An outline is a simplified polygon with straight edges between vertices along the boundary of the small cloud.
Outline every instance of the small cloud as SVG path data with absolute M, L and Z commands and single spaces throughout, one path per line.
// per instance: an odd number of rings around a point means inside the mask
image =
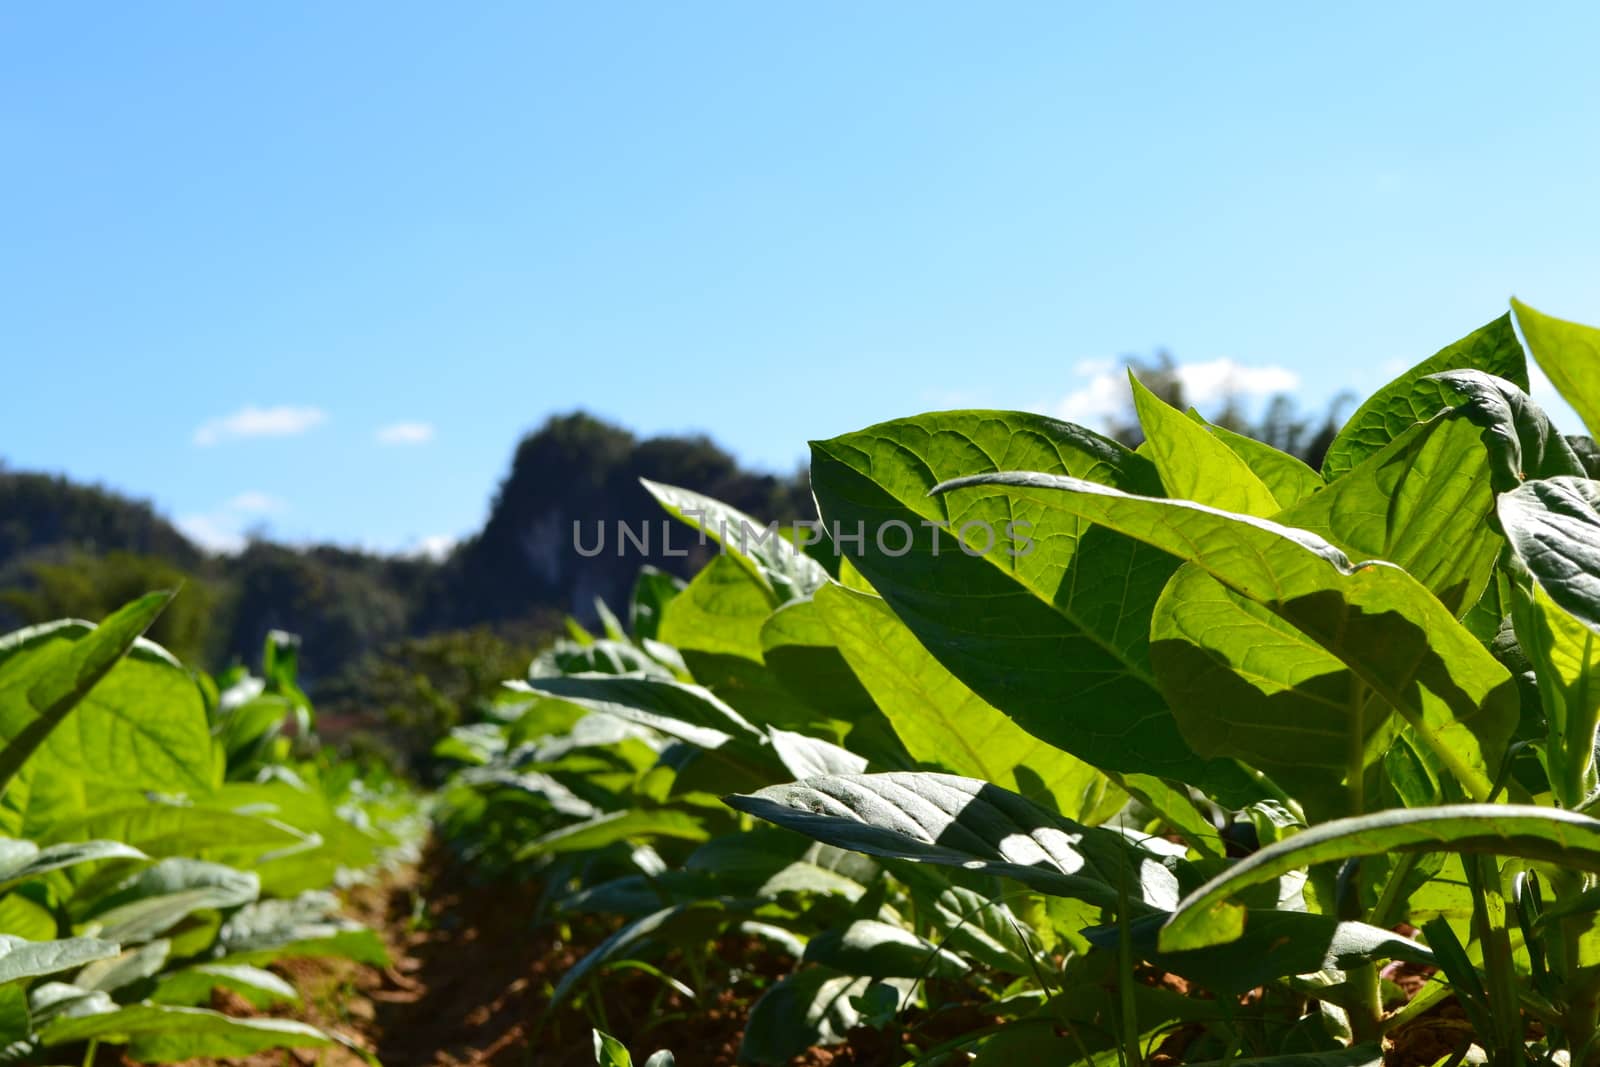
M 264 408 L 248 405 L 234 413 L 209 419 L 194 431 L 193 441 L 197 446 L 210 447 L 225 440 L 245 438 L 277 436 L 292 436 L 304 433 L 327 421 L 327 414 L 317 407 L 284 405 Z
M 281 499 L 260 491 L 246 491 L 235 496 L 225 504 L 225 510 L 242 514 L 268 514 L 284 511 L 288 505 Z
M 1077 376 L 1088 379 L 1084 385 L 1068 394 L 1055 408 L 1055 414 L 1064 420 L 1092 427 L 1103 427 L 1126 406 L 1129 393 L 1126 376 L 1119 365 L 1109 359 L 1080 360 L 1073 369 Z
M 225 519 L 220 521 L 215 516 L 202 514 L 177 517 L 175 524 L 184 535 L 207 551 L 223 554 L 232 554 L 243 550 L 246 544 L 246 538 L 236 527 Z
M 1272 365 L 1250 367 L 1225 357 L 1205 362 L 1175 365 L 1174 372 L 1183 388 L 1185 402 L 1198 406 L 1213 405 L 1231 396 L 1257 398 L 1296 390 L 1301 382 L 1299 376 L 1288 368 Z M 1054 415 L 1066 420 L 1102 430 L 1129 407 L 1129 390 L 1126 373 L 1121 364 L 1105 359 L 1086 359 L 1078 362 L 1073 368 L 1076 375 L 1086 381 L 1068 394 L 1055 406 Z
M 188 538 L 207 550 L 215 553 L 230 554 L 240 552 L 248 542 L 247 521 L 254 519 L 258 525 L 264 516 L 289 510 L 287 502 L 263 491 L 252 490 L 239 493 L 207 513 L 197 513 L 179 517 L 175 524 Z
M 437 562 L 446 558 L 459 542 L 459 538 L 448 534 L 439 534 L 420 538 L 406 551 L 406 555 L 424 558 Z
M 1300 376 L 1288 368 L 1272 365 L 1248 367 L 1226 357 L 1201 363 L 1179 364 L 1175 371 L 1184 388 L 1185 399 L 1192 404 L 1211 404 L 1233 395 L 1256 398 L 1295 391 L 1300 385 Z
M 429 422 L 400 422 L 382 427 L 376 432 L 375 437 L 380 444 L 392 446 L 399 445 L 420 445 L 431 441 L 435 435 L 435 427 Z

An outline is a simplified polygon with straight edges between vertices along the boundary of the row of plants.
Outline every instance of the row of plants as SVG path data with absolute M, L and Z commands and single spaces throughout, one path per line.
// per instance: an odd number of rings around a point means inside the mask
M 1366 399 L 1333 442 L 1320 469 L 1171 407 L 1132 381 L 1144 443 L 1134 451 L 1082 427 L 1019 412 L 963 411 L 912 416 L 812 445 L 811 479 L 826 540 L 803 550 L 712 499 L 648 484 L 662 506 L 722 549 L 687 585 L 644 570 L 624 621 L 602 610 L 602 633 L 573 628 L 498 703 L 492 720 L 456 730 L 438 752 L 463 764 L 443 794 L 438 827 L 460 854 L 501 877 L 537 885 L 548 922 L 600 914 L 621 924 L 551 989 L 552 1021 L 582 1005 L 601 1023 L 599 985 L 641 971 L 659 979 L 663 996 L 708 1002 L 733 977 L 708 965 L 713 944 L 788 960 L 751 1010 L 739 1058 L 769 1065 L 872 1026 L 902 1043 L 905 1062 L 1303 1062 L 1321 1067 L 1391 1062 L 1600 1063 L 1600 823 L 1595 751 L 1600 709 L 1600 492 L 1593 441 L 1561 434 L 1529 396 L 1527 349 L 1591 429 L 1600 427 L 1600 331 L 1515 308 L 1409 370 Z M 627 1062 L 616 1038 L 595 1036 L 600 1062 Z M 651 1039 L 645 1022 L 623 1035 L 643 1051 Z
M 289 1018 L 300 994 L 268 965 L 299 957 L 340 957 L 380 965 L 388 959 L 380 936 L 340 916 L 337 890 L 413 853 L 427 827 L 418 799 L 384 770 L 334 759 L 316 743 L 312 708 L 296 681 L 298 641 L 276 632 L 266 641 L 261 676 L 236 668 L 217 678 L 186 667 L 142 636 L 174 594 L 140 597 L 95 626 L 67 619 L 0 636 L 0 1063 L 92 1062 L 99 1047 L 119 1047 L 131 1060 L 150 1063 L 247 1055 L 269 1049 L 323 1049 L 345 1042 L 340 1036 Z M 220 990 L 260 1012 L 248 1018 L 210 1008 Z

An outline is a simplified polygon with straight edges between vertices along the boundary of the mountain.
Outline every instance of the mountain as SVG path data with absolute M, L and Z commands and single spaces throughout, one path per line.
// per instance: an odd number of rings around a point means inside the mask
M 283 629 L 303 635 L 303 671 L 312 682 L 387 644 L 405 638 L 484 625 L 530 644 L 568 613 L 592 621 L 597 597 L 620 609 L 642 562 L 685 576 L 704 558 L 663 556 L 658 532 L 665 515 L 639 484 L 641 477 L 704 492 L 763 519 L 792 520 L 812 513 L 804 476 L 779 477 L 742 469 L 733 456 L 702 435 L 639 438 L 622 428 L 581 412 L 552 418 L 519 442 L 484 527 L 440 562 L 325 546 L 293 547 L 257 539 L 235 556 L 212 556 L 191 542 L 147 502 L 57 476 L 0 470 L 0 623 L 12 626 L 68 615 L 98 618 L 144 586 L 185 583 L 185 590 L 153 635 L 180 655 L 216 667 L 235 661 L 253 662 L 269 629 Z M 573 522 L 655 526 L 650 552 L 581 554 L 573 548 Z

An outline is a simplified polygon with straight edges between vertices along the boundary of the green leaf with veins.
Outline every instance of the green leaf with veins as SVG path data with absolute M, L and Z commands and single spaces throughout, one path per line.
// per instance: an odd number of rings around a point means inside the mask
M 1248 465 L 1255 475 L 1270 490 L 1280 509 L 1290 507 L 1327 486 L 1322 476 L 1298 458 L 1262 442 L 1209 422 L 1191 408 L 1187 413 L 1188 417 L 1206 428 L 1209 433 L 1226 445 Z
M 641 483 L 670 515 L 700 531 L 703 544 L 707 538 L 719 544 L 726 553 L 746 567 L 772 590 L 780 603 L 807 596 L 829 579 L 821 565 L 794 546 L 774 524 L 763 524 L 733 507 L 693 491 L 641 479 Z
M 1596 785 L 1594 744 L 1600 723 L 1600 510 L 1600 481 L 1564 477 L 1529 482 L 1499 498 L 1498 511 L 1520 574 L 1513 591 L 1513 618 L 1518 645 L 1531 663 L 1548 729 L 1547 764 L 1558 801 L 1567 807 L 1579 807 Z
M 1095 809 L 1105 791 L 1105 779 L 1096 769 L 1032 735 L 974 693 L 939 663 L 881 599 L 833 585 L 818 591 L 814 599 L 832 631 L 840 651 L 889 720 L 912 758 L 961 775 L 991 781 L 1074 818 L 1084 818 Z
M 1133 901 L 1152 908 L 1175 906 L 1176 877 L 1160 859 L 1115 831 L 1086 826 L 1046 811 L 1018 795 L 979 780 L 929 772 L 877 774 L 824 776 L 724 798 L 730 806 L 831 845 L 873 855 L 955 867 L 1009 877 L 1044 893 L 1074 898 L 1116 909 L 1124 884 Z
M 1186 415 L 1164 402 L 1128 372 L 1136 412 L 1146 439 L 1140 451 L 1154 462 L 1167 496 L 1192 500 L 1223 509 L 1267 518 L 1280 510 L 1282 505 L 1241 456 Z
M 0 753 L 0 790 L 4 790 L 29 758 L 64 719 L 126 655 L 174 596 L 173 592 L 153 593 L 127 604 L 95 627 L 66 620 L 20 630 L 0 639 L 0 726 L 6 742 Z
M 1367 399 L 1341 429 L 1325 456 L 1322 473 L 1330 482 L 1340 477 L 1417 422 L 1426 421 L 1452 402 L 1444 385 L 1427 377 L 1440 372 L 1466 369 L 1477 370 L 1509 380 L 1525 391 L 1528 387 L 1526 360 L 1509 315 L 1505 314 L 1401 374 Z
M 773 612 L 763 624 L 760 636 L 762 656 L 767 666 L 793 694 L 834 718 L 854 723 L 865 717 L 879 716 L 871 696 L 863 687 L 836 646 L 831 630 L 814 596 L 809 599 L 793 601 Z
M 762 662 L 761 628 L 778 603 L 770 589 L 732 556 L 720 555 L 714 557 L 665 608 L 658 638 L 682 651 L 726 654 Z
M 662 641 L 677 648 L 694 680 L 753 721 L 793 729 L 817 728 L 822 715 L 784 684 L 764 662 L 763 631 L 778 602 L 768 585 L 730 555 L 715 556 L 666 608 L 660 631 Z
M 0 803 L 0 828 L 33 838 L 53 823 L 123 800 L 142 800 L 144 791 L 206 793 L 221 782 L 220 752 L 214 749 L 202 696 L 191 675 L 159 647 L 136 638 L 166 602 L 166 593 L 135 601 L 94 628 L 83 622 L 63 621 L 26 629 L 0 639 L 0 738 L 7 746 L 0 758 L 10 782 Z
M 1600 436 L 1600 330 L 1544 314 L 1513 298 L 1511 304 L 1532 355 L 1561 395 L 1581 417 L 1592 435 Z
M 1443 384 L 1452 394 L 1465 398 L 1456 411 L 1483 428 L 1482 438 L 1490 458 L 1496 492 L 1510 491 L 1524 480 L 1568 475 L 1583 477 L 1586 473 L 1581 458 L 1544 412 L 1524 391 L 1511 382 L 1476 371 L 1453 371 L 1430 376 L 1430 380 Z
M 161 975 L 150 999 L 158 1004 L 195 1005 L 210 1003 L 214 989 L 226 989 L 240 996 L 259 1009 L 281 1004 L 298 1002 L 300 998 L 294 987 L 272 972 L 248 965 L 208 964 L 203 963 Z
M 74 937 L 65 939 L 35 942 L 8 935 L 0 935 L 0 984 L 52 974 L 79 967 L 96 960 L 107 959 L 117 955 L 120 947 L 114 942 L 91 937 Z
M 844 927 L 825 930 L 812 937 L 805 947 L 803 962 L 824 965 L 849 974 L 875 978 L 958 978 L 969 972 L 969 967 L 956 955 L 900 926 L 872 919 L 856 919 Z
M 1333 655 L 1411 724 L 1475 800 L 1487 798 L 1518 717 L 1517 697 L 1511 676 L 1429 591 L 1401 568 L 1382 562 L 1355 564 L 1317 534 L 1188 502 L 1134 496 L 1085 480 L 1040 474 L 1011 473 L 962 478 L 939 486 L 939 493 L 999 498 L 1015 507 L 1033 506 L 1063 518 L 1097 522 L 1170 551 L 1199 566 L 1234 592 L 1267 609 Z
M 1555 604 L 1592 630 L 1600 633 L 1600 482 L 1582 478 L 1564 477 L 1529 482 L 1499 498 L 1496 509 L 1509 543 L 1519 561 Z
M 1295 796 L 1321 816 L 1347 812 L 1341 783 L 1350 767 L 1352 744 L 1361 744 L 1364 766 L 1380 758 L 1394 729 L 1388 702 L 1335 655 L 1270 608 L 1228 588 L 1196 562 L 1183 565 L 1163 593 L 1152 618 L 1152 663 L 1186 738 L 1202 755 L 1236 754 L 1283 782 L 1294 782 Z M 1335 483 L 1279 514 L 1273 521 L 1320 535 L 1355 561 L 1379 559 L 1396 563 L 1429 588 L 1450 611 L 1460 612 L 1477 600 L 1489 582 L 1503 541 L 1484 520 L 1493 508 L 1488 459 L 1477 424 L 1448 412 L 1409 429 Z
M 55 1018 L 40 1031 L 40 1041 L 48 1047 L 94 1040 L 110 1044 L 128 1044 L 128 1056 L 136 1062 L 170 1062 L 198 1058 L 240 1057 L 270 1049 L 330 1047 L 337 1042 L 319 1029 L 294 1020 L 267 1018 L 236 1018 L 206 1009 L 153 1004 L 131 1004 L 109 1012 Z
M 1160 493 L 1155 466 L 1116 443 L 1076 426 L 1021 412 L 942 412 L 899 420 L 812 445 L 812 482 L 825 523 L 846 533 L 868 530 L 861 554 L 847 556 L 946 671 L 1030 733 L 1100 768 L 1178 778 L 1233 803 L 1246 804 L 1267 792 L 1232 760 L 1203 760 L 1183 741 L 1148 661 L 1150 611 L 1177 564 L 1167 553 L 1086 521 L 1057 518 L 1040 504 L 991 495 L 929 496 L 930 489 L 948 478 L 988 471 L 1032 469 L 1079 476 L 1122 488 Z M 994 531 L 992 551 L 969 556 L 958 543 L 963 528 L 974 550 Z M 902 555 L 898 522 L 910 531 L 910 548 Z M 874 532 L 884 530 L 888 551 L 880 550 Z

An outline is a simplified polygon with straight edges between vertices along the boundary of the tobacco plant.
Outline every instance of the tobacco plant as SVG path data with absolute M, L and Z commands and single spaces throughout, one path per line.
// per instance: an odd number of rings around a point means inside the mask
M 712 939 L 735 931 L 795 960 L 753 1010 L 741 1058 L 773 1064 L 867 1024 L 904 1039 L 907 1063 L 975 1055 L 977 1063 L 1314 1060 L 1319 1066 L 1415 1059 L 1419 1032 L 1451 1033 L 1458 1059 L 1478 1048 L 1493 1062 L 1600 1062 L 1600 796 L 1594 755 L 1600 698 L 1600 491 L 1590 439 L 1563 436 L 1528 396 L 1527 348 L 1591 429 L 1600 426 L 1600 333 L 1520 306 L 1407 371 L 1365 401 L 1333 443 L 1320 469 L 1174 408 L 1131 381 L 1145 443 L 1134 451 L 1085 428 L 1022 412 L 955 411 L 896 420 L 813 445 L 811 474 L 825 540 L 801 549 L 720 504 L 672 487 L 647 485 L 667 509 L 723 549 L 687 586 L 646 571 L 624 622 L 602 610 L 603 637 L 575 628 L 509 692 L 498 722 L 462 729 L 441 750 L 471 764 L 452 785 L 444 826 L 463 851 L 542 882 L 551 915 L 620 914 L 625 924 L 552 990 L 558 1007 L 614 971 L 651 967 L 669 988 L 704 986 Z M 936 1041 L 937 1019 L 976 1005 L 988 1023 Z M 730 818 L 713 796 L 782 830 Z M 658 970 L 674 950 L 687 974 Z
M 297 762 L 274 740 L 284 722 L 309 723 L 309 706 L 295 684 L 292 642 L 278 634 L 269 640 L 265 682 L 236 675 L 219 700 L 217 684 L 140 637 L 171 596 L 154 593 L 127 606 L 97 625 L 65 619 L 0 637 L 0 970 L 0 1062 L 49 1062 L 78 1052 L 87 1063 L 100 1045 L 122 1046 L 132 1061 L 155 1062 L 249 1054 L 276 1048 L 327 1048 L 340 1037 L 286 1018 L 238 1018 L 203 1007 L 222 988 L 263 1009 L 297 1002 L 297 991 L 264 965 L 296 956 L 342 956 L 373 963 L 387 962 L 378 936 L 340 917 L 330 887 L 387 859 L 421 829 L 413 801 L 393 783 L 365 782 L 317 752 Z

